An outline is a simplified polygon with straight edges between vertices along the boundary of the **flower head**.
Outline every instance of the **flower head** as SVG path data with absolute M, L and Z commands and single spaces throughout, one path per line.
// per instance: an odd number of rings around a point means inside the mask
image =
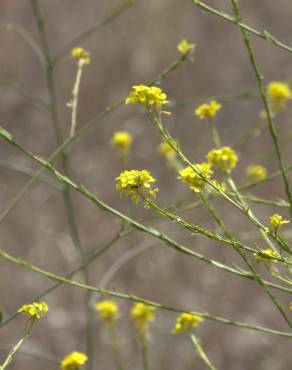
M 283 82 L 275 81 L 271 81 L 267 86 L 267 93 L 270 104 L 270 105 L 272 112 L 276 112 L 281 110 L 285 108 L 287 101 L 292 98 L 292 92 L 289 85 L 287 83 Z
M 116 302 L 115 302 L 111 300 L 106 300 L 96 303 L 95 307 L 96 309 L 99 313 L 99 317 L 103 319 L 108 323 L 111 324 L 115 321 L 116 321 L 119 315 L 119 308 Z
M 155 313 L 154 312 L 157 308 L 143 303 L 137 303 L 132 307 L 131 312 L 131 317 L 137 329 L 141 335 L 145 334 L 147 330 L 149 322 L 154 321 L 155 317 Z
M 280 227 L 281 229 L 282 225 L 290 223 L 290 221 L 288 220 L 283 219 L 283 217 L 279 214 L 274 214 L 270 217 L 269 222 L 269 224 L 271 228 L 273 228 L 276 232 Z
M 73 48 L 71 53 L 73 58 L 78 60 L 81 64 L 89 64 L 91 63 L 91 59 L 90 56 L 91 56 L 90 52 L 89 52 L 84 49 L 80 47 L 75 47 L 77 48 Z
M 61 363 L 61 369 L 64 370 L 77 370 L 83 365 L 87 362 L 88 358 L 87 355 L 81 352 L 73 351 L 75 352 L 70 353 L 69 355 L 65 356 Z
M 21 312 L 25 313 L 33 319 L 35 320 L 39 319 L 47 313 L 49 309 L 47 304 L 45 302 L 37 303 L 39 302 L 35 302 L 33 303 L 24 305 L 16 312 L 23 313 Z
M 260 165 L 251 165 L 246 168 L 245 172 L 247 176 L 250 180 L 255 181 L 264 180 L 267 176 L 267 170 L 264 166 Z
M 160 112 L 161 106 L 169 102 L 167 100 L 167 95 L 159 88 L 155 86 L 137 85 L 138 86 L 133 86 L 130 95 L 126 98 L 125 103 L 126 104 L 136 103 L 139 104 L 144 105 L 148 109 L 151 105 L 155 105 Z
M 216 101 L 212 101 L 209 103 L 205 103 L 201 105 L 195 109 L 195 115 L 201 119 L 206 118 L 211 119 L 215 117 L 217 113 L 217 111 L 221 109 L 221 104 Z
M 195 48 L 195 44 L 190 43 L 186 38 L 182 38 L 184 39 L 181 39 L 177 46 L 178 52 L 179 50 L 182 54 L 186 54 L 193 51 Z
M 261 262 L 265 263 L 267 265 L 278 262 L 273 259 L 275 257 L 279 257 L 277 253 L 273 250 L 270 248 L 268 249 L 262 250 L 256 251 L 258 252 L 253 253 L 253 255 L 258 263 Z
M 206 183 L 204 181 L 200 176 L 191 166 L 188 166 L 179 171 L 179 175 L 178 179 L 180 179 L 187 183 L 192 190 L 196 192 L 200 192 Z M 213 172 L 211 170 L 211 165 L 207 163 L 203 163 L 199 164 L 195 164 L 193 167 L 205 178 L 209 179 L 211 176 Z
M 222 147 L 218 149 L 212 149 L 212 150 L 208 152 L 207 157 L 208 162 L 211 166 L 216 168 L 217 170 L 229 173 L 236 167 L 238 161 L 238 157 L 234 151 L 231 147 Z
M 116 147 L 120 149 L 122 155 L 126 155 L 128 154 L 131 147 L 132 143 L 133 140 L 132 135 L 125 131 L 118 131 L 114 133 L 111 139 L 111 145 Z
M 188 332 L 197 327 L 203 320 L 200 316 L 193 314 L 186 313 L 182 313 L 176 320 L 175 326 L 173 330 L 172 331 L 173 334 L 183 333 L 184 332 Z
M 139 197 L 145 198 L 154 197 L 158 191 L 158 189 L 151 189 L 151 183 L 157 182 L 152 176 L 149 171 L 145 170 L 129 170 L 131 171 L 126 170 L 121 173 L 119 177 L 116 178 L 116 189 L 120 191 L 124 194 L 131 197 L 132 201 L 137 204 Z

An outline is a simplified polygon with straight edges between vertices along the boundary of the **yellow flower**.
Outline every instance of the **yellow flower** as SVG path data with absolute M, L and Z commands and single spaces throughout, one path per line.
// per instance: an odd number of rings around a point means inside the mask
M 176 151 L 166 142 L 161 142 L 158 147 L 158 152 L 159 152 L 161 156 L 165 157 L 167 160 L 171 160 L 176 158 Z
M 183 333 L 184 332 L 188 332 L 195 328 L 202 322 L 203 322 L 203 318 L 199 317 L 198 315 L 186 313 L 182 313 L 176 320 L 175 326 L 173 330 L 172 331 L 173 334 Z
M 217 112 L 217 111 L 221 109 L 221 104 L 215 101 L 211 101 L 208 105 L 208 103 L 205 103 L 201 105 L 195 109 L 195 115 L 201 119 L 206 118 L 211 119 L 215 117 Z
M 79 352 L 75 351 L 64 357 L 64 358 L 61 363 L 61 369 L 64 370 L 77 370 L 83 365 L 87 362 L 88 358 L 86 354 Z
M 143 85 L 136 85 L 138 86 L 133 86 L 130 95 L 126 98 L 125 103 L 126 104 L 137 103 L 143 105 L 147 108 L 148 108 L 152 105 L 156 105 L 156 107 L 159 111 L 163 105 L 169 102 L 167 100 L 167 95 L 159 88 L 155 86 L 147 87 L 149 86 Z
M 195 44 L 191 44 L 186 38 L 182 38 L 184 39 L 181 39 L 177 46 L 178 52 L 179 50 L 182 54 L 186 54 L 193 51 L 195 47 Z
M 260 165 L 251 165 L 247 167 L 245 171 L 248 178 L 253 181 L 264 180 L 267 176 L 267 170 L 264 166 Z
M 191 166 L 188 166 L 178 172 L 180 176 L 177 178 L 180 179 L 187 183 L 192 190 L 196 192 L 200 192 L 203 187 L 205 186 L 205 182 L 204 181 L 199 175 Z M 206 163 L 202 163 L 200 164 L 195 164 L 194 167 L 203 177 L 208 179 L 211 177 L 212 173 L 210 164 Z
M 33 319 L 35 320 L 39 319 L 47 313 L 49 309 L 47 304 L 44 302 L 39 303 L 37 302 L 33 302 L 35 303 L 23 305 L 17 312 L 22 313 L 22 312 L 25 313 Z
M 238 161 L 238 157 L 234 151 L 231 147 L 222 147 L 218 149 L 212 149 L 212 150 L 208 152 L 207 157 L 208 163 L 212 166 L 214 166 L 217 170 L 222 171 L 229 173 L 236 167 Z
M 120 191 L 127 196 L 131 196 L 131 200 L 135 203 L 138 203 L 139 197 L 146 198 L 151 197 L 155 197 L 156 193 L 158 192 L 158 188 L 154 189 L 151 189 L 151 183 L 157 182 L 152 176 L 149 171 L 145 170 L 129 170 L 131 171 L 126 170 L 121 173 L 119 177 L 116 178 L 116 189 Z
M 289 85 L 287 83 L 283 82 L 275 81 L 271 81 L 267 86 L 267 94 L 272 112 L 276 112 L 281 110 L 285 108 L 287 101 L 292 98 L 292 92 Z
M 270 227 L 277 231 L 282 225 L 290 223 L 290 221 L 283 219 L 283 217 L 282 216 L 278 214 L 275 214 L 271 216 L 269 221 Z
M 96 309 L 99 313 L 99 317 L 105 320 L 106 322 L 111 324 L 112 323 L 118 318 L 119 314 L 119 308 L 116 302 L 115 302 L 111 300 L 106 300 L 96 303 L 95 307 Z
M 279 257 L 277 253 L 276 252 L 269 248 L 270 249 L 260 250 L 255 253 L 253 253 L 253 255 L 258 263 L 261 262 L 266 263 L 264 264 L 270 265 L 277 262 L 277 261 L 272 259 L 275 257 Z
M 131 317 L 137 329 L 141 335 L 143 335 L 147 332 L 149 322 L 154 321 L 155 319 L 155 315 L 154 311 L 157 309 L 155 307 L 142 303 L 137 303 L 132 307 L 131 312 Z
M 90 56 L 91 56 L 90 52 L 89 52 L 84 49 L 80 47 L 75 47 L 77 48 L 73 48 L 71 53 L 73 58 L 78 60 L 79 61 L 83 64 L 89 64 L 91 63 L 91 59 Z
M 123 155 L 127 155 L 131 147 L 132 143 L 133 140 L 132 135 L 125 131 L 118 131 L 114 133 L 111 139 L 111 145 L 114 146 L 118 147 Z

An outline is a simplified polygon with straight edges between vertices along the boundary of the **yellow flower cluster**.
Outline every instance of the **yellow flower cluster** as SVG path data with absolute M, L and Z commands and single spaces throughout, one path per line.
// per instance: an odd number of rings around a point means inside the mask
M 155 313 L 153 312 L 157 309 L 155 307 L 142 303 L 136 303 L 131 310 L 131 317 L 137 329 L 141 335 L 145 334 L 147 330 L 149 322 L 154 321 L 155 317 Z
M 136 204 L 141 196 L 143 199 L 148 198 L 155 197 L 156 193 L 158 192 L 158 188 L 154 189 L 151 189 L 151 183 L 157 182 L 152 176 L 149 171 L 145 170 L 129 170 L 131 171 L 126 170 L 121 173 L 119 177 L 116 178 L 116 189 L 120 191 L 124 194 L 131 197 L 131 200 Z
M 126 155 L 129 153 L 133 140 L 132 135 L 125 131 L 118 131 L 114 133 L 111 139 L 111 145 L 116 147 L 120 149 L 122 155 Z
M 260 165 L 251 165 L 246 168 L 245 172 L 247 176 L 250 180 L 255 181 L 264 180 L 267 176 L 267 170 L 264 166 Z
M 212 150 L 208 152 L 207 157 L 208 162 L 211 166 L 216 168 L 217 170 L 229 173 L 236 167 L 238 161 L 238 157 L 234 151 L 231 147 L 222 147 L 218 149 L 212 149 Z
M 167 160 L 171 160 L 176 158 L 176 151 L 166 142 L 161 142 L 158 147 L 158 152 L 159 152 L 161 156 L 165 157 Z
M 210 119 L 214 118 L 216 116 L 217 112 L 217 111 L 221 109 L 221 104 L 216 101 L 212 101 L 209 103 L 205 103 L 201 105 L 195 109 L 195 115 L 201 119 L 205 118 Z
M 292 92 L 289 85 L 287 83 L 283 82 L 275 81 L 273 81 L 268 84 L 267 89 L 267 94 L 272 112 L 277 112 L 285 108 L 287 101 L 292 98 Z
M 183 313 L 176 319 L 176 323 L 174 328 L 172 331 L 173 334 L 177 334 L 185 332 L 189 332 L 193 329 L 197 327 L 203 320 L 204 319 L 194 314 L 184 313 Z
M 143 85 L 132 86 L 132 91 L 125 101 L 125 104 L 128 104 L 135 103 L 143 105 L 147 108 L 148 108 L 152 105 L 156 106 L 157 110 L 161 109 L 162 105 L 168 103 L 167 99 L 167 95 L 159 88 L 155 86 L 147 87 L 149 86 Z
M 274 257 L 278 257 L 277 253 L 271 249 L 270 248 L 268 249 L 258 251 L 255 253 L 253 253 L 253 255 L 258 263 L 261 262 L 266 263 L 264 264 L 271 265 L 272 263 L 276 263 L 278 261 L 273 260 Z
M 270 227 L 274 229 L 276 231 L 280 228 L 281 228 L 282 225 L 290 223 L 290 221 L 288 220 L 283 219 L 283 217 L 279 214 L 275 214 L 271 216 L 269 222 Z
M 61 369 L 64 370 L 77 370 L 83 365 L 87 362 L 88 358 L 86 354 L 79 352 L 75 351 L 64 357 L 64 358 L 61 363 Z
M 95 307 L 96 309 L 99 313 L 99 317 L 103 319 L 108 323 L 110 324 L 114 323 L 117 319 L 119 315 L 119 308 L 116 302 L 115 302 L 111 300 L 106 300 L 96 303 Z
M 43 316 L 47 313 L 49 309 L 47 304 L 45 302 L 37 303 L 39 302 L 35 302 L 33 303 L 24 305 L 16 312 L 22 313 L 22 312 L 27 314 L 29 316 L 34 320 L 40 319 Z
M 195 44 L 190 43 L 186 38 L 182 38 L 184 39 L 181 39 L 177 46 L 178 51 L 182 53 L 182 54 L 186 54 L 192 52 L 195 48 Z
M 204 181 L 199 175 L 191 166 L 188 166 L 179 171 L 179 174 L 178 179 L 180 179 L 187 183 L 192 190 L 196 192 L 200 192 L 203 187 L 204 187 L 205 183 Z M 203 163 L 199 164 L 195 164 L 194 167 L 203 177 L 208 179 L 212 176 L 211 165 L 208 163 Z
M 84 49 L 80 47 L 75 47 L 77 48 L 73 48 L 71 53 L 73 58 L 78 60 L 80 63 L 85 64 L 90 64 L 91 62 L 91 56 L 90 52 L 89 52 Z

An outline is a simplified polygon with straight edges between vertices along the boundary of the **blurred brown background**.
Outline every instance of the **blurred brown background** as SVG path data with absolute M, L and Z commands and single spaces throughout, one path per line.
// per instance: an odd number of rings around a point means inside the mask
M 81 45 L 92 52 L 92 64 L 85 68 L 81 86 L 78 119 L 80 127 L 107 107 L 128 94 L 130 86 L 154 78 L 179 55 L 175 46 L 183 36 L 197 44 L 194 61 L 186 63 L 168 76 L 162 85 L 171 100 L 195 101 L 183 109 L 175 108 L 171 117 L 166 119 L 173 136 L 179 140 L 184 151 L 195 161 L 202 161 L 212 144 L 206 125 L 194 117 L 193 110 L 198 100 L 208 96 L 228 94 L 256 88 L 255 79 L 237 28 L 214 16 L 202 12 L 188 0 L 139 0 L 109 25 L 84 40 Z M 252 282 L 244 280 L 173 251 L 160 241 L 136 232 L 117 243 L 89 266 L 90 283 L 97 286 L 118 259 L 135 248 L 142 251 L 125 263 L 105 286 L 111 289 L 131 293 L 167 304 L 279 329 L 288 330 L 262 289 Z M 159 135 L 136 106 L 123 106 L 104 119 L 95 129 L 78 141 L 71 152 L 70 176 L 115 208 L 128 213 L 128 201 L 115 192 L 114 180 L 121 170 L 121 161 L 108 143 L 114 130 L 128 130 L 135 136 L 130 166 L 137 169 L 148 168 L 158 180 L 160 204 L 166 205 L 178 198 L 191 195 L 186 187 L 176 179 L 176 174 L 156 152 Z M 38 182 L 1 225 L 1 248 L 47 270 L 64 275 L 79 265 L 69 231 L 62 193 L 45 183 Z M 4 81 L 14 83 L 47 100 L 48 96 L 45 75 L 35 54 L 17 33 L 0 28 L 1 124 L 14 134 L 21 143 L 36 153 L 48 157 L 57 146 L 50 115 L 44 108 L 3 85 Z M 291 340 L 206 321 L 198 330 L 203 346 L 218 369 L 239 370 L 286 370 L 292 367 Z M 32 337 L 23 345 L 27 350 L 45 352 L 59 358 L 74 350 L 85 350 L 85 327 L 84 292 L 76 288 L 63 285 L 45 298 L 51 308 L 49 314 L 35 326 Z M 122 2 L 105 0 L 47 0 L 39 1 L 48 35 L 52 55 L 88 27 L 98 24 Z M 170 334 L 176 315 L 160 310 L 151 330 L 151 369 L 167 370 L 182 369 L 205 369 L 204 365 L 196 355 L 187 335 L 175 336 Z M 2 259 L 0 273 L 0 305 L 6 317 L 53 283 Z M 260 30 L 265 28 L 282 41 L 292 45 L 291 0 L 241 1 L 242 11 L 247 23 Z M 110 238 L 119 226 L 118 220 L 99 209 L 80 195 L 72 192 L 83 249 L 88 252 Z M 232 146 L 256 119 L 262 107 L 259 98 L 225 103 L 217 120 L 223 143 Z M 37 169 L 36 165 L 16 149 L 1 141 L 1 191 L 0 212 L 4 211 L 28 180 L 28 176 L 4 168 L 6 161 L 28 169 Z M 253 37 L 257 58 L 265 80 L 291 80 L 292 64 L 290 54 Z M 160 220 L 153 225 L 186 245 L 220 261 L 241 263 L 234 252 L 214 242 L 190 235 L 169 222 Z M 69 133 L 70 111 L 66 104 L 70 99 L 77 66 L 67 53 L 57 64 L 55 74 L 59 116 L 64 137 Z M 131 302 L 121 302 L 122 316 L 118 326 L 125 369 L 141 369 L 137 337 L 128 318 Z M 0 4 L 0 24 L 14 23 L 24 27 L 39 42 L 35 21 L 29 0 L 2 0 Z M 240 163 L 233 176 L 239 181 L 243 178 L 245 165 L 262 160 L 264 153 L 271 151 L 271 139 L 265 129 L 263 133 L 240 151 Z M 99 321 L 92 323 L 96 336 L 95 369 L 114 370 L 108 336 L 104 324 Z M 238 212 L 221 201 L 219 210 L 230 229 L 237 233 L 254 230 Z M 19 337 L 24 325 L 24 317 L 19 317 L 1 329 L 0 348 L 11 346 Z M 59 366 L 44 360 L 18 354 L 9 368 L 14 369 L 51 369 Z M 276 180 L 254 190 L 255 194 L 268 197 L 284 196 L 282 182 Z M 285 141 L 291 128 L 290 108 L 279 117 L 280 140 Z M 205 211 L 197 210 L 186 213 L 191 220 L 210 228 L 215 227 Z M 139 206 L 131 208 L 131 215 L 141 221 L 151 216 L 152 212 Z M 255 206 L 258 217 L 266 224 L 273 207 Z M 208 1 L 213 6 L 230 12 L 228 1 Z M 286 308 L 292 298 L 276 292 Z M 266 164 L 271 172 L 277 168 L 275 160 L 269 160 Z M 292 157 L 289 145 L 284 149 L 287 161 Z

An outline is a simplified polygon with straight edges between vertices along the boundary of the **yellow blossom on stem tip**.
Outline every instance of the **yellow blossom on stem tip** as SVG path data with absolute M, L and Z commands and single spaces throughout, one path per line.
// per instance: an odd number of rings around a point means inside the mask
M 199 172 L 204 178 L 208 179 L 211 177 L 212 173 L 210 164 L 206 163 L 202 163 L 200 164 L 196 164 L 192 167 L 196 168 L 194 169 L 190 166 L 188 166 L 179 171 L 179 174 L 178 179 L 180 179 L 187 183 L 192 190 L 196 192 L 200 192 L 205 185 L 205 183 L 201 176 L 200 177 Z M 199 173 L 198 173 L 194 170 L 196 169 Z
M 128 154 L 129 151 L 131 147 L 133 140 L 132 135 L 129 133 L 125 131 L 118 131 L 114 133 L 111 139 L 111 145 L 116 147 L 120 149 L 121 153 L 125 155 Z
M 266 179 L 267 175 L 267 170 L 264 166 L 260 165 L 249 165 L 245 170 L 245 172 L 248 178 L 253 181 L 257 181 Z
M 285 108 L 287 101 L 292 98 L 292 92 L 289 85 L 285 82 L 275 81 L 271 81 L 267 86 L 267 94 L 272 112 L 276 112 L 281 110 Z
M 35 320 L 39 319 L 47 313 L 49 309 L 47 304 L 45 302 L 37 303 L 39 302 L 34 302 L 34 303 L 23 305 L 17 312 L 21 313 L 25 313 L 33 319 Z
M 143 199 L 148 198 L 155 197 L 156 193 L 158 192 L 158 188 L 154 189 L 151 189 L 151 183 L 157 182 L 152 176 L 150 172 L 146 170 L 129 170 L 131 171 L 126 170 L 121 173 L 116 179 L 116 189 L 120 191 L 121 193 L 131 197 L 131 200 L 136 204 L 141 196 Z
M 84 49 L 80 47 L 75 47 L 77 48 L 73 48 L 71 53 L 73 58 L 78 60 L 79 61 L 83 64 L 90 64 L 91 62 L 91 56 L 90 52 L 89 52 Z
M 218 149 L 212 149 L 212 150 L 208 152 L 207 157 L 208 162 L 211 166 L 216 168 L 217 170 L 229 173 L 236 167 L 238 161 L 238 157 L 234 151 L 231 147 L 222 147 Z
M 193 51 L 195 48 L 195 44 L 190 43 L 186 38 L 182 38 L 178 44 L 177 43 L 177 48 L 182 54 L 186 54 Z
M 173 334 L 177 334 L 185 332 L 189 332 L 193 329 L 197 327 L 204 320 L 200 316 L 193 314 L 186 313 L 182 313 L 176 320 L 175 326 L 173 330 L 172 331 Z
M 154 311 L 157 309 L 155 307 L 142 303 L 137 303 L 132 307 L 131 312 L 131 317 L 137 329 L 141 335 L 145 334 L 147 330 L 149 322 L 154 321 L 155 319 L 155 315 Z
M 116 321 L 119 315 L 119 308 L 117 303 L 111 300 L 103 300 L 105 301 L 97 302 L 95 306 L 95 307 L 99 314 L 99 317 L 103 319 L 108 323 L 111 324 L 115 321 Z
M 158 111 L 162 110 L 161 109 L 162 105 L 168 103 L 167 99 L 167 95 L 159 88 L 155 86 L 147 87 L 149 86 L 143 85 L 132 86 L 132 91 L 126 99 L 124 104 L 128 104 L 135 103 L 143 105 L 147 108 L 150 108 L 151 105 L 155 105 Z
M 278 214 L 275 214 L 270 217 L 269 222 L 270 227 L 277 231 L 282 225 L 290 223 L 290 221 L 288 220 L 283 219 L 283 217 L 282 216 Z
M 272 259 L 275 257 L 278 257 L 278 255 L 276 252 L 269 248 L 269 249 L 262 250 L 256 251 L 258 252 L 253 253 L 253 255 L 258 263 L 261 262 L 266 263 L 264 264 L 270 265 L 277 262 L 277 261 Z
M 61 363 L 61 369 L 64 370 L 77 370 L 83 365 L 87 362 L 88 358 L 87 355 L 81 352 L 74 351 L 65 357 L 64 358 Z
M 205 103 L 201 105 L 195 109 L 195 115 L 201 119 L 206 118 L 211 119 L 215 117 L 217 113 L 217 111 L 221 109 L 221 104 L 216 101 L 212 101 L 209 103 Z

